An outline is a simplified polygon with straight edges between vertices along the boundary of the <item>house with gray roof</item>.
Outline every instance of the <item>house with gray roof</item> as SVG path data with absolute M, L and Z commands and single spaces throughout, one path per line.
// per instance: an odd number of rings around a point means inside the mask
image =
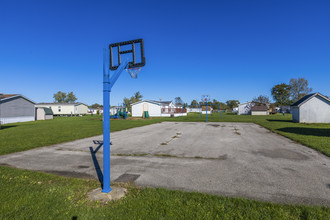
M 269 115 L 269 110 L 267 106 L 265 105 L 254 105 L 256 106 L 252 106 L 251 109 L 251 115 Z
M 86 104 L 82 103 L 39 103 L 35 105 L 37 106 L 35 107 L 43 107 L 50 108 L 53 112 L 54 115 L 61 116 L 81 115 L 86 115 L 88 112 L 88 107 Z
M 294 122 L 303 123 L 330 123 L 330 99 L 327 97 L 319 93 L 313 93 L 303 97 L 292 105 L 291 106 L 293 120 Z
M 0 123 L 3 124 L 13 123 L 20 122 L 34 121 L 35 119 L 35 102 L 29 99 L 22 95 L 18 94 L 0 94 Z

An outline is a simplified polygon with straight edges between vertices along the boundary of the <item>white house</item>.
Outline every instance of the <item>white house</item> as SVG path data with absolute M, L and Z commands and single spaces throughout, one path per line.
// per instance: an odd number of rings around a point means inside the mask
M 4 124 L 20 122 L 34 121 L 35 119 L 35 102 L 34 102 L 27 98 L 22 95 L 16 94 L 0 94 L 0 124 Z
M 330 123 L 330 99 L 327 97 L 319 93 L 314 93 L 305 96 L 292 105 L 291 106 L 293 120 L 294 122 L 305 123 Z
M 238 109 L 238 115 L 250 115 L 251 113 L 251 108 L 256 104 L 253 102 L 249 102 L 245 103 L 239 104 Z
M 148 111 L 150 117 L 167 117 L 174 116 L 172 117 L 180 116 L 184 116 L 188 115 L 186 109 L 182 109 L 182 107 L 176 107 L 172 101 L 161 101 L 147 100 L 143 100 L 132 104 L 132 117 L 142 117 L 144 111 Z
M 82 103 L 39 103 L 35 106 L 38 107 L 44 107 L 52 109 L 54 115 L 84 115 L 88 113 L 88 107 L 86 104 Z

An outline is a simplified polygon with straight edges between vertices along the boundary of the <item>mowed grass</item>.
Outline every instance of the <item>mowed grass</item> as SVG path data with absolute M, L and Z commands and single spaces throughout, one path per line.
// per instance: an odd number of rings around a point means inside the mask
M 102 125 L 102 121 L 100 116 L 86 116 L 82 117 L 61 117 L 45 121 L 38 121 L 5 125 L 0 130 L 0 155 L 26 150 L 38 147 L 50 145 L 74 140 L 102 134 L 103 130 Z M 268 129 L 319 151 L 330 157 L 330 124 L 301 124 L 292 122 L 292 116 L 288 114 L 284 116 L 280 114 L 264 116 L 240 115 L 229 114 L 223 113 L 221 118 L 219 113 L 208 115 L 208 122 L 249 122 L 258 124 Z M 111 120 L 111 131 L 115 131 L 162 122 L 162 121 L 205 122 L 205 114 L 201 118 L 198 113 L 189 113 L 188 116 L 184 116 L 175 118 L 159 118 L 128 120 Z
M 275 204 L 244 199 L 221 197 L 200 193 L 176 191 L 157 188 L 138 188 L 131 185 L 124 185 L 130 190 L 126 197 L 118 201 L 104 204 L 87 200 L 87 192 L 99 187 L 99 182 L 92 180 L 86 180 L 61 177 L 49 174 L 5 167 L 0 167 L 0 219 L 118 219 L 330 219 L 330 207 L 313 207 Z
M 103 134 L 103 124 L 101 116 L 85 116 L 83 117 L 58 117 L 51 120 L 27 122 L 2 125 L 0 131 L 0 155 L 27 150 L 38 147 L 51 145 L 55 144 L 84 138 Z M 111 120 L 111 131 L 117 131 L 150 124 L 161 122 L 161 119 L 151 119 L 149 120 Z

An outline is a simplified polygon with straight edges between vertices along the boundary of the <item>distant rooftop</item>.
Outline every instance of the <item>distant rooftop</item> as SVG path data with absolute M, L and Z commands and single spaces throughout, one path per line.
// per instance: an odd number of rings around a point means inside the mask
M 78 102 L 79 103 L 37 103 L 37 105 L 80 105 L 81 104 L 86 105 L 86 104 Z
M 255 107 L 254 105 L 251 109 L 251 111 L 267 111 L 268 110 L 267 106 L 263 105 L 258 106 L 257 104 Z
M 18 96 L 18 94 L 1 94 L 0 97 L 0 99 L 9 98 L 9 97 Z

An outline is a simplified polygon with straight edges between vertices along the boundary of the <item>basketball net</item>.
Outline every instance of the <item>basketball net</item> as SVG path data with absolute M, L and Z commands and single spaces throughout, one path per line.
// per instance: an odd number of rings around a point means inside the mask
M 136 77 L 137 79 L 137 76 L 140 71 L 142 67 L 138 67 L 136 68 L 128 68 L 125 70 L 129 73 L 131 77 L 135 79 Z

